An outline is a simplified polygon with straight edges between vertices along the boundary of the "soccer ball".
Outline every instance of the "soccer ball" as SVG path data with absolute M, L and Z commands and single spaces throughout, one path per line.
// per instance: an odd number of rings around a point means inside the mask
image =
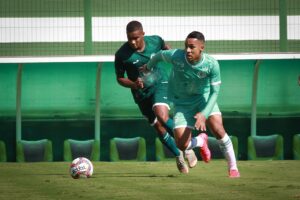
M 93 172 L 93 165 L 90 160 L 84 157 L 79 157 L 75 159 L 74 159 L 71 164 L 70 167 L 70 174 L 74 179 L 83 178 L 88 178 L 92 176 Z

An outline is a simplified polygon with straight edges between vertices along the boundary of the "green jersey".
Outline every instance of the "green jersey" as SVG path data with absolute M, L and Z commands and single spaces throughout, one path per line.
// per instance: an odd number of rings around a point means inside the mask
M 170 62 L 173 66 L 169 81 L 169 96 L 170 100 L 174 102 L 174 105 L 195 105 L 200 102 L 206 102 L 206 108 L 198 111 L 208 116 L 216 102 L 221 81 L 220 71 L 218 62 L 212 57 L 205 53 L 202 53 L 200 61 L 194 64 L 189 63 L 186 57 L 186 51 L 179 49 L 175 49 L 173 50 L 169 50 L 163 51 L 158 54 L 151 59 L 147 66 L 148 69 L 152 69 L 157 62 L 162 61 Z
M 153 36 L 145 36 L 144 38 L 145 44 L 145 48 L 143 52 L 137 52 L 129 46 L 127 42 L 122 45 L 115 55 L 115 71 L 117 77 L 125 77 L 125 73 L 130 81 L 136 81 L 139 77 L 143 79 L 145 87 L 143 89 L 135 90 L 131 89 L 134 99 L 137 103 L 153 94 L 155 90 L 158 83 L 163 82 L 168 80 L 168 77 L 166 71 L 163 67 L 158 65 L 150 74 L 145 75 L 138 70 L 141 66 L 147 63 L 153 55 L 154 55 L 165 47 L 165 41 L 160 37 L 155 35 Z

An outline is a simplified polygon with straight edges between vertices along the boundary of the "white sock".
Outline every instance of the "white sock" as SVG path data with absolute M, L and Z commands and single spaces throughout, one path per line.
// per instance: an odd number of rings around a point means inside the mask
M 192 148 L 198 147 L 202 147 L 204 142 L 203 138 L 198 135 L 199 136 L 193 137 L 191 138 L 193 139 L 191 139 L 187 148 L 187 150 L 194 149 Z
M 219 146 L 225 157 L 227 161 L 228 165 L 228 170 L 233 170 L 233 169 L 237 170 L 237 166 L 235 154 L 232 143 L 230 138 L 226 133 L 224 137 L 222 139 L 218 140 Z

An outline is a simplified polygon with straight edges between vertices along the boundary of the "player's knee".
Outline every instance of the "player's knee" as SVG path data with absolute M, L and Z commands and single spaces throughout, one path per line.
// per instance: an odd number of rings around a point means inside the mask
M 156 113 L 157 118 L 159 121 L 164 123 L 165 122 L 168 120 L 168 113 L 160 112 L 158 113 Z
M 157 121 L 154 125 L 154 127 L 157 131 L 159 134 L 164 134 L 166 131 L 165 127 L 163 126 L 161 122 Z
M 166 122 L 168 120 L 169 116 L 169 114 L 167 109 L 163 108 L 160 106 L 155 106 L 154 111 L 154 112 L 160 122 Z
M 176 144 L 178 148 L 182 151 L 185 151 L 186 150 L 188 145 L 187 144 L 180 141 L 177 141 Z

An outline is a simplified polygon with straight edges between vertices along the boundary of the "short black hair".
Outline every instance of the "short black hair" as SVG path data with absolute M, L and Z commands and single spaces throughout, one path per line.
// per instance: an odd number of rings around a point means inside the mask
M 203 34 L 202 33 L 197 31 L 192 31 L 194 32 L 189 33 L 187 37 L 188 38 L 195 38 L 201 41 L 205 42 L 205 38 Z
M 126 32 L 129 33 L 133 32 L 137 30 L 143 30 L 143 28 L 142 24 L 138 21 L 132 21 L 128 23 L 126 27 Z

